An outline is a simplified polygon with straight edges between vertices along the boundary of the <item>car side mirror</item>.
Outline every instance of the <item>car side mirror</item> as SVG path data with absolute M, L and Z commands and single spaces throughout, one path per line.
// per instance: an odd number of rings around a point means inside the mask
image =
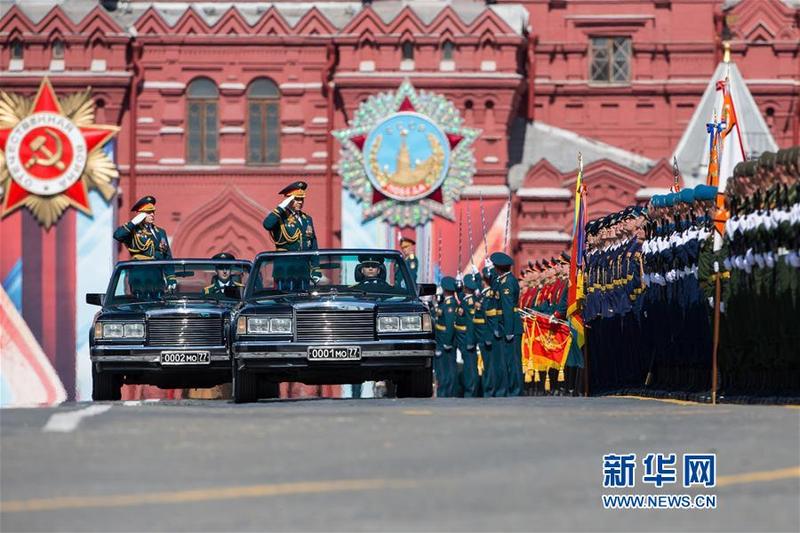
M 418 296 L 432 296 L 436 294 L 436 290 L 437 288 L 436 284 L 430 283 L 419 283 L 418 286 Z
M 86 303 L 92 305 L 103 306 L 104 298 L 105 295 L 100 293 L 88 293 L 85 295 Z

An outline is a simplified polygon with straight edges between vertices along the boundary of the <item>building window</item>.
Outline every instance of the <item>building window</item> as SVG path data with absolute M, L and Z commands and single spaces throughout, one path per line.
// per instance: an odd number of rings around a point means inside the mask
M 23 59 L 23 46 L 22 42 L 18 40 L 14 40 L 11 45 L 11 60 L 19 60 Z
M 402 43 L 402 60 L 414 60 L 414 44 L 410 41 L 406 41 Z
M 454 53 L 455 47 L 454 43 L 450 41 L 445 41 L 442 47 L 442 59 L 446 61 L 452 61 Z
M 188 163 L 205 164 L 218 164 L 218 109 L 218 91 L 214 82 L 206 78 L 198 78 L 190 83 L 187 90 L 188 102 L 187 122 L 188 126 L 187 145 L 187 159 Z
M 61 40 L 55 40 L 52 44 L 52 59 L 60 60 L 64 60 L 64 42 Z
M 592 82 L 609 83 L 627 83 L 630 79 L 631 41 L 630 37 L 597 37 L 591 39 L 591 53 L 590 78 Z
M 247 158 L 248 164 L 259 165 L 278 164 L 280 160 L 280 140 L 279 89 L 273 81 L 266 78 L 258 78 L 251 83 L 248 92 L 248 147 Z

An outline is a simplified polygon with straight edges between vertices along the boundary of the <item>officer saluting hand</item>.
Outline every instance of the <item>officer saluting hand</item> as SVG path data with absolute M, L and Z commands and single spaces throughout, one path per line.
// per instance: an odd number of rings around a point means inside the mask
M 156 199 L 152 196 L 145 196 L 133 205 L 131 211 L 138 212 L 132 220 L 116 229 L 113 235 L 114 239 L 127 246 L 133 260 L 173 259 L 165 230 L 155 225 Z

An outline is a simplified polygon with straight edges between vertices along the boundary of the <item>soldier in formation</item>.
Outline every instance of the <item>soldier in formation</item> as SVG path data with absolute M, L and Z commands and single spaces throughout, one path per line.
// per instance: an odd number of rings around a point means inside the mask
M 792 325 L 798 315 L 798 298 L 800 291 L 800 146 L 772 153 L 767 151 L 757 159 L 737 165 L 732 178 L 728 180 L 725 193 L 729 217 L 725 223 L 722 244 L 716 252 L 710 244 L 702 249 L 699 272 L 705 297 L 715 296 L 717 279 L 721 289 L 720 347 L 719 351 L 720 393 L 725 394 L 797 395 L 800 384 L 800 330 Z

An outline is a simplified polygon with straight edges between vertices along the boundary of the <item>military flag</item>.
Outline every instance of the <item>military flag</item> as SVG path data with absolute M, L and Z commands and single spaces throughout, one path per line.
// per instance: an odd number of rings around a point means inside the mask
M 579 309 L 579 303 L 584 297 L 584 283 L 582 266 L 585 242 L 586 210 L 585 200 L 586 196 L 582 175 L 582 157 L 579 153 L 579 164 L 575 195 L 575 208 L 571 252 L 569 276 L 569 286 L 567 300 L 567 321 L 576 333 L 576 341 L 581 349 L 584 345 L 585 337 L 583 319 Z

